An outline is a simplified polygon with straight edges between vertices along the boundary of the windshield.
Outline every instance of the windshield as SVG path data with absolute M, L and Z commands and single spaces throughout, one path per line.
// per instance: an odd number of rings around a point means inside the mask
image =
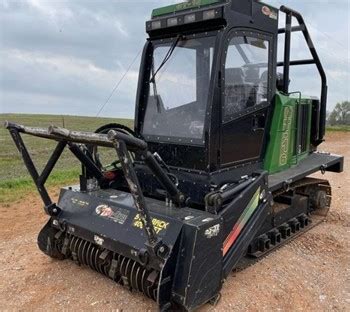
M 189 139 L 203 139 L 204 125 L 207 107 L 209 86 L 214 48 L 215 37 L 193 37 L 191 38 L 180 38 L 169 40 L 167 43 L 158 41 L 154 43 L 153 64 L 151 75 L 154 79 L 150 80 L 150 88 L 143 128 L 143 134 L 146 138 L 148 136 L 167 137 L 169 141 L 172 138 L 178 139 L 182 138 Z M 173 46 L 176 46 L 168 59 L 166 58 Z M 174 40 L 178 41 L 174 44 Z

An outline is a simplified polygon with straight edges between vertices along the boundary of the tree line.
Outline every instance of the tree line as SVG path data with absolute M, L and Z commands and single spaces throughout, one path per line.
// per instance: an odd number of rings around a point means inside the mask
M 328 112 L 328 116 L 327 120 L 329 125 L 331 126 L 340 125 L 350 125 L 350 102 L 348 101 L 343 101 L 345 102 L 337 103 L 333 111 L 332 112 Z

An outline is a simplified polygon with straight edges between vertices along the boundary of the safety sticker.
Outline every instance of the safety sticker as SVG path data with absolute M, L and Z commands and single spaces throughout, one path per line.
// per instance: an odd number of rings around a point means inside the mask
M 217 224 L 207 229 L 204 234 L 209 240 L 210 238 L 218 236 L 218 235 L 220 231 L 220 224 Z
M 123 209 L 114 207 L 112 208 L 107 205 L 102 205 L 96 206 L 95 212 L 98 216 L 109 219 L 115 222 L 120 224 L 124 224 L 128 216 L 129 212 L 128 210 Z
M 287 106 L 284 108 L 283 127 L 283 131 L 281 139 L 280 154 L 279 165 L 281 166 L 286 165 L 288 161 L 288 157 L 291 131 L 292 120 L 293 114 L 293 110 L 291 107 Z
M 262 9 L 262 13 L 272 19 L 278 20 L 277 19 L 278 17 L 277 12 L 271 9 L 267 6 L 263 6 Z
M 84 201 L 76 198 L 71 198 L 71 202 L 76 205 L 83 207 L 85 207 L 89 205 L 89 202 Z
M 162 231 L 167 229 L 169 225 L 169 222 L 155 218 L 152 218 L 152 223 L 156 233 L 158 234 L 159 233 Z M 137 214 L 134 219 L 133 222 L 133 226 L 140 229 L 143 229 L 143 224 L 141 218 L 139 214 Z

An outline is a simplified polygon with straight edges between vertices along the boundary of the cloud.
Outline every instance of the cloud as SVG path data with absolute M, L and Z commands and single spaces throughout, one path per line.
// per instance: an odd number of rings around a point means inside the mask
M 53 108 L 56 108 L 57 112 L 70 114 L 81 111 L 85 114 L 92 115 L 96 114 L 98 108 L 105 100 L 106 96 L 112 88 L 115 81 L 120 79 L 124 74 L 124 70 L 119 68 L 113 71 L 98 67 L 93 63 L 85 59 L 80 59 L 70 58 L 63 56 L 44 55 L 40 53 L 16 50 L 12 50 L 5 52 L 0 52 L 0 56 L 3 62 L 2 67 L 3 75 L 0 76 L 0 82 L 2 89 L 6 91 L 4 98 L 1 102 L 7 104 L 3 107 L 4 111 L 12 111 L 13 105 L 6 105 L 17 98 L 16 104 L 21 99 L 30 103 L 23 112 L 46 112 L 47 105 L 41 107 L 37 104 L 49 99 L 54 100 L 55 105 L 51 105 L 51 111 L 54 112 Z M 132 70 L 128 72 L 118 93 L 118 99 L 113 98 L 110 104 L 112 105 L 119 101 L 118 109 L 128 107 L 134 103 L 134 98 L 138 77 L 138 71 Z M 130 116 L 130 112 L 125 112 L 123 117 Z M 69 103 L 69 106 L 65 106 L 64 103 Z M 61 98 L 62 103 L 58 102 Z M 12 96 L 17 93 L 17 96 Z
M 284 4 L 302 13 L 321 61 L 328 78 L 328 109 L 331 110 L 337 102 L 343 101 L 350 98 L 349 88 L 350 82 L 350 66 L 349 43 L 350 32 L 349 15 L 350 3 L 346 0 L 313 0 L 309 1 L 293 0 L 271 0 L 268 2 L 273 4 L 277 7 Z M 292 69 L 291 74 L 291 87 L 293 91 L 300 90 L 303 94 L 319 96 L 320 83 L 318 74 L 314 66 L 297 66 Z M 307 46 L 301 33 L 292 33 L 292 42 L 291 59 L 312 58 Z M 284 43 L 282 35 L 279 45 L 279 60 L 282 60 Z M 284 26 L 284 14 L 280 14 L 280 27 Z M 281 67 L 280 71 L 284 71 Z
M 45 113 L 48 109 L 53 113 L 72 113 L 77 112 L 90 115 L 94 115 L 130 63 L 143 47 L 145 40 L 144 22 L 146 9 L 134 10 L 137 26 L 126 24 L 130 16 L 130 5 L 124 2 L 119 7 L 116 2 L 78 1 L 62 1 L 58 2 L 31 0 L 29 1 L 4 1 L 0 3 L 0 74 L 0 88 L 1 112 L 26 112 Z M 128 117 L 132 117 L 138 77 L 138 59 L 103 113 L 117 116 L 121 113 Z M 54 105 L 47 105 L 48 100 L 53 101 Z M 26 102 L 30 105 L 18 104 L 22 101 Z M 37 103 L 46 103 L 41 106 Z
M 150 16 L 152 9 L 161 5 L 164 1 L 77 0 L 73 1 L 65 0 L 56 1 L 46 0 L 1 0 L 0 8 L 0 112 L 20 112 L 95 115 L 135 57 L 142 49 L 146 39 L 145 22 Z M 329 78 L 329 103 L 331 108 L 338 101 L 349 99 L 349 4 L 347 0 L 318 1 L 284 0 L 285 4 L 302 12 L 309 27 L 314 41 Z M 133 117 L 140 59 L 139 57 L 101 115 L 110 116 Z M 320 92 L 317 72 L 310 66 L 292 70 L 292 88 L 316 95 Z M 302 38 L 295 38 L 292 54 L 297 58 L 308 56 Z M 270 0 L 271 4 L 279 6 L 282 1 Z M 167 4 L 179 2 L 181 0 L 168 0 Z

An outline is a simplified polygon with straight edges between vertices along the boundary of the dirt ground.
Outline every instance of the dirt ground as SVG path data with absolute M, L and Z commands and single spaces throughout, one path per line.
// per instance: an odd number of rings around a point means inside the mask
M 207 304 L 199 311 L 350 311 L 350 133 L 334 133 L 329 134 L 326 142 L 321 149 L 345 156 L 345 172 L 341 174 L 326 173 L 326 177 L 330 180 L 333 187 L 333 199 L 332 208 L 325 222 L 243 271 L 232 273 L 222 288 L 222 299 L 215 308 Z M 102 276 L 84 267 L 80 267 L 69 261 L 53 261 L 38 250 L 36 243 L 36 236 L 46 219 L 43 213 L 41 202 L 35 193 L 26 198 L 25 202 L 20 202 L 9 205 L 0 205 L 0 310 L 46 310 L 136 311 L 153 311 L 158 309 L 154 302 L 137 293 L 132 293 Z

